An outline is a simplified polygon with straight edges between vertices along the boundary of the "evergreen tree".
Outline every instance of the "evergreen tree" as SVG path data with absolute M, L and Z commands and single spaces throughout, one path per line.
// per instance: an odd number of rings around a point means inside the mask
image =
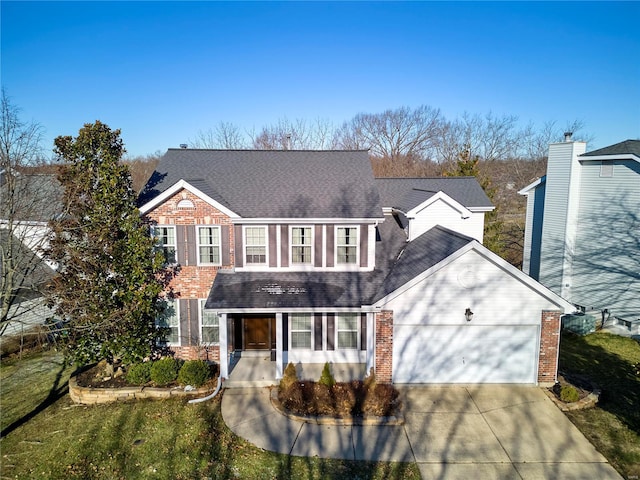
M 494 197 L 496 193 L 496 188 L 491 185 L 491 181 L 486 175 L 482 175 L 479 169 L 479 157 L 471 155 L 471 149 L 469 145 L 465 145 L 459 154 L 455 165 L 443 174 L 446 176 L 466 176 L 475 177 L 490 200 L 495 204 Z M 504 243 L 502 238 L 503 222 L 498 219 L 498 209 L 496 205 L 493 211 L 485 213 L 483 239 L 483 245 L 500 256 L 504 256 Z
M 97 121 L 83 127 L 76 138 L 61 136 L 55 139 L 55 152 L 65 163 L 59 167 L 58 178 L 64 189 L 64 212 L 57 220 L 50 222 L 51 234 L 47 257 L 58 265 L 57 274 L 49 291 L 48 300 L 55 309 L 57 316 L 65 321 L 65 350 L 70 360 L 82 364 L 105 359 L 110 363 L 119 358 L 126 364 L 137 361 L 149 355 L 163 332 L 155 327 L 155 318 L 162 312 L 164 304 L 159 297 L 168 281 L 168 276 L 163 274 L 163 257 L 155 248 L 147 226 L 140 217 L 128 167 L 120 162 L 125 149 L 118 130 L 112 130 L 106 125 Z

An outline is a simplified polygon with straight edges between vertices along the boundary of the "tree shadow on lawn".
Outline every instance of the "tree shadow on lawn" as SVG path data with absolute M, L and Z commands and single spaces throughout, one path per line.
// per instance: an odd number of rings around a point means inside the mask
M 4 437 L 26 423 L 67 394 L 68 390 L 68 383 L 65 378 L 63 382 L 64 373 L 67 368 L 67 366 L 63 360 L 59 365 L 59 367 L 47 396 L 30 412 L 22 417 L 14 421 L 0 432 L 0 438 Z
M 563 332 L 561 340 L 560 357 L 560 370 L 583 375 L 599 386 L 602 390 L 598 407 L 613 414 L 632 430 L 640 435 L 640 377 L 636 373 L 634 366 L 635 362 L 640 362 L 640 346 L 634 339 L 626 339 L 606 338 L 610 334 L 598 333 L 583 337 L 567 332 Z M 627 341 L 632 356 L 637 352 L 637 359 L 626 359 L 602 346 L 607 340 L 622 344 Z

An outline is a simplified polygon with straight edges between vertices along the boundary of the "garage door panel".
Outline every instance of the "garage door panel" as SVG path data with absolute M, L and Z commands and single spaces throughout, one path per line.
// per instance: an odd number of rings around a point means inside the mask
M 536 371 L 537 326 L 435 326 L 399 325 L 394 328 L 393 379 L 395 383 L 534 383 Z

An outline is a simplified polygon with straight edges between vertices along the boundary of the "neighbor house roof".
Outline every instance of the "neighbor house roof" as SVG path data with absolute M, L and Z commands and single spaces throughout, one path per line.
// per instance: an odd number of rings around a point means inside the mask
M 421 204 L 437 193 L 441 191 L 469 209 L 493 209 L 493 205 L 477 181 L 474 177 L 434 177 L 432 178 L 380 178 L 376 179 L 383 207 L 395 208 L 403 212 L 407 212 Z
M 0 184 L 0 197 L 7 198 L 13 194 L 16 200 L 13 221 L 46 222 L 53 219 L 61 213 L 63 209 L 62 199 L 63 189 L 56 176 L 51 174 L 29 173 L 16 172 L 15 176 L 14 191 L 9 192 L 9 185 L 3 171 L 2 180 Z M 6 212 L 0 210 L 0 220 L 6 220 Z
M 626 156 L 631 155 L 640 159 L 640 140 L 627 140 L 613 145 L 582 154 L 580 157 L 613 156 L 619 156 L 621 155 Z
M 301 151 L 169 149 L 162 158 L 141 196 L 141 203 L 145 204 L 181 180 L 195 187 L 210 198 L 244 218 L 382 218 L 382 211 L 367 151 Z

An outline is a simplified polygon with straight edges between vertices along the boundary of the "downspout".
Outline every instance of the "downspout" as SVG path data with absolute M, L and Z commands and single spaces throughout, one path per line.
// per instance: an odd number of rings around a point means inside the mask
M 221 389 L 223 378 L 219 374 L 216 388 L 213 393 L 205 397 L 189 400 L 188 404 L 192 404 L 201 403 L 207 401 L 214 398 L 218 393 Z

